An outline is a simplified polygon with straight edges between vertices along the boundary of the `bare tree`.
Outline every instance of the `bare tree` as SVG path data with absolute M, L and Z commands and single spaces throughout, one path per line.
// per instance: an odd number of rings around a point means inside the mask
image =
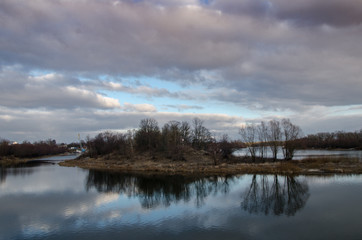
M 269 146 L 271 150 L 273 157 L 274 161 L 278 160 L 277 159 L 278 152 L 280 143 L 282 139 L 282 132 L 280 124 L 280 122 L 276 120 L 270 120 L 268 126 L 269 124 L 268 131 L 268 138 Z
M 231 142 L 228 135 L 226 134 L 224 134 L 219 142 L 219 146 L 221 154 L 223 159 L 228 159 L 231 155 L 232 154 L 235 147 L 235 144 Z
M 139 127 L 135 135 L 135 140 L 137 144 L 137 148 L 140 150 L 156 150 L 159 144 L 160 132 L 157 121 L 155 119 L 151 118 L 148 118 L 141 120 Z
M 168 157 L 169 157 L 175 160 L 181 160 L 182 158 L 182 147 L 183 141 L 181 130 L 181 126 L 180 122 L 174 121 L 170 121 L 163 126 L 162 131 L 162 148 Z
M 241 135 L 242 140 L 247 146 L 252 159 L 255 163 L 256 157 L 256 153 L 257 149 L 256 145 L 257 133 L 257 128 L 255 124 L 247 124 L 239 130 L 239 134 Z
M 130 158 L 132 159 L 134 155 L 134 148 L 135 142 L 134 144 L 135 135 L 135 131 L 134 129 L 132 130 L 128 130 L 126 135 L 128 150 L 130 150 L 126 152 L 128 152 L 129 159 Z
M 191 128 L 188 122 L 184 121 L 182 121 L 180 127 L 180 132 L 182 139 L 182 143 L 185 144 L 189 144 L 191 141 Z
M 284 147 L 283 152 L 285 161 L 286 160 L 291 160 L 294 156 L 295 151 L 296 149 L 296 145 L 295 140 L 297 140 L 301 135 L 301 129 L 299 126 L 292 124 L 290 120 L 288 119 L 283 119 L 282 122 L 284 138 Z
M 211 134 L 209 130 L 205 127 L 203 126 L 204 122 L 200 119 L 198 118 L 194 118 L 193 121 L 192 141 L 192 145 L 197 148 L 200 149 L 205 148 L 207 144 L 208 143 L 212 141 Z
M 257 127 L 257 132 L 259 143 L 259 148 L 260 158 L 263 159 L 266 157 L 267 153 L 266 148 L 267 148 L 266 144 L 268 140 L 268 128 L 267 124 L 263 121 Z

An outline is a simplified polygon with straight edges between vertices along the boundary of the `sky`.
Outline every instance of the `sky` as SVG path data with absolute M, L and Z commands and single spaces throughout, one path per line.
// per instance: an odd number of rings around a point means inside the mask
M 362 129 L 362 0 L 219 0 L 50 0 L 0 0 L 0 138 L 15 141 L 34 141 L 52 138 L 60 142 L 78 141 L 78 132 L 83 139 L 103 131 L 123 131 L 137 128 L 140 120 L 146 118 L 155 118 L 161 126 L 171 120 L 190 122 L 196 117 L 204 121 L 204 125 L 217 137 L 225 133 L 237 139 L 239 130 L 244 124 L 286 118 L 302 128 L 304 134 L 339 131 L 354 131 Z

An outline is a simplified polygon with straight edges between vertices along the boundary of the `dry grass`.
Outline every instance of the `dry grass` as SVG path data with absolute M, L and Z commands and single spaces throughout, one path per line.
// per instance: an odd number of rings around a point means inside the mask
M 23 163 L 27 162 L 28 161 L 33 159 L 31 158 L 18 158 L 11 156 L 7 157 L 4 157 L 0 158 L 0 166 L 3 167 L 7 167 Z
M 184 161 L 173 161 L 160 155 L 147 153 L 139 154 L 132 159 L 128 159 L 115 155 L 108 155 L 101 158 L 94 159 L 86 158 L 67 161 L 59 164 L 65 166 L 79 167 L 89 169 L 105 169 L 136 173 L 148 173 L 194 175 L 208 175 L 247 174 L 302 174 L 306 175 L 323 174 L 337 174 L 341 173 L 350 174 L 362 174 L 362 163 L 357 159 L 325 157 L 321 158 L 314 158 L 297 161 L 280 161 L 274 162 L 270 161 L 253 163 L 248 158 L 234 158 L 230 159 L 226 162 L 219 161 L 219 164 L 215 165 L 212 156 L 205 152 L 199 151 L 191 151 L 184 155 Z

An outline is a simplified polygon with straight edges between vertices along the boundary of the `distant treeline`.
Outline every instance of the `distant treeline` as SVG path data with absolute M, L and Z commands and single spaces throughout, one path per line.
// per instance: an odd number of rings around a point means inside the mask
M 339 131 L 330 133 L 326 132 L 322 133 L 312 134 L 302 138 L 298 139 L 298 146 L 301 148 L 309 148 L 332 149 L 338 149 L 336 148 L 345 149 L 362 149 L 362 129 L 359 131 L 351 132 L 347 132 Z
M 6 140 L 0 140 L 0 157 L 7 157 L 11 156 L 19 158 L 30 158 L 47 155 L 51 155 L 63 153 L 67 151 L 67 147 L 57 145 L 55 140 L 40 141 L 32 143 L 25 141 L 19 144 L 13 144 Z

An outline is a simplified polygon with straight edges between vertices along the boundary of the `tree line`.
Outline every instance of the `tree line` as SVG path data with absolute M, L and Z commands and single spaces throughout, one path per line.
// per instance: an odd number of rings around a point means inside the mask
M 87 138 L 85 145 L 87 146 L 87 154 L 91 157 L 95 157 L 112 153 L 117 153 L 125 156 L 131 159 L 135 153 L 149 152 L 153 154 L 161 153 L 167 158 L 178 161 L 185 160 L 184 155 L 188 150 L 193 149 L 207 152 L 213 155 L 215 163 L 220 159 L 225 159 L 229 158 L 234 148 L 237 148 L 237 143 L 234 141 L 230 141 L 226 134 L 219 140 L 212 136 L 211 132 L 204 125 L 204 121 L 198 118 L 193 119 L 192 123 L 184 121 L 169 121 L 160 128 L 157 121 L 152 118 L 147 118 L 140 121 L 138 130 L 130 130 L 126 133 L 104 132 L 100 133 L 93 138 Z
M 305 137 L 298 139 L 298 145 L 302 148 L 308 148 L 331 149 L 338 149 L 336 148 L 345 149 L 362 149 L 362 129 L 359 131 L 351 132 L 347 132 L 339 131 L 330 133 L 326 132 L 308 135 Z
M 157 121 L 151 117 L 141 120 L 138 130 L 130 130 L 126 133 L 102 132 L 97 135 L 93 138 L 88 138 L 86 144 L 89 157 L 95 157 L 112 153 L 117 153 L 132 158 L 135 153 L 143 152 L 162 153 L 168 158 L 175 160 L 184 160 L 184 155 L 190 148 L 205 151 L 213 157 L 215 164 L 222 160 L 230 158 L 234 150 L 247 147 L 251 158 L 254 162 L 258 159 L 264 160 L 267 156 L 267 148 L 269 147 L 273 155 L 272 159 L 277 160 L 278 151 L 282 149 L 285 160 L 291 160 L 297 147 L 296 140 L 301 136 L 302 132 L 299 126 L 295 125 L 288 119 L 284 119 L 280 121 L 274 120 L 257 124 L 248 124 L 239 129 L 239 133 L 241 137 L 241 141 L 231 141 L 227 135 L 223 135 L 220 139 L 216 139 L 204 125 L 204 122 L 198 118 L 193 119 L 191 124 L 187 122 L 170 121 L 160 128 Z
M 11 156 L 19 158 L 30 158 L 42 156 L 47 155 L 53 155 L 63 153 L 67 151 L 67 147 L 57 145 L 55 140 L 50 139 L 45 141 L 40 141 L 32 143 L 25 141 L 19 144 L 13 144 L 9 142 L 11 141 L 5 140 L 0 140 L 0 159 L 3 157 L 7 157 Z

